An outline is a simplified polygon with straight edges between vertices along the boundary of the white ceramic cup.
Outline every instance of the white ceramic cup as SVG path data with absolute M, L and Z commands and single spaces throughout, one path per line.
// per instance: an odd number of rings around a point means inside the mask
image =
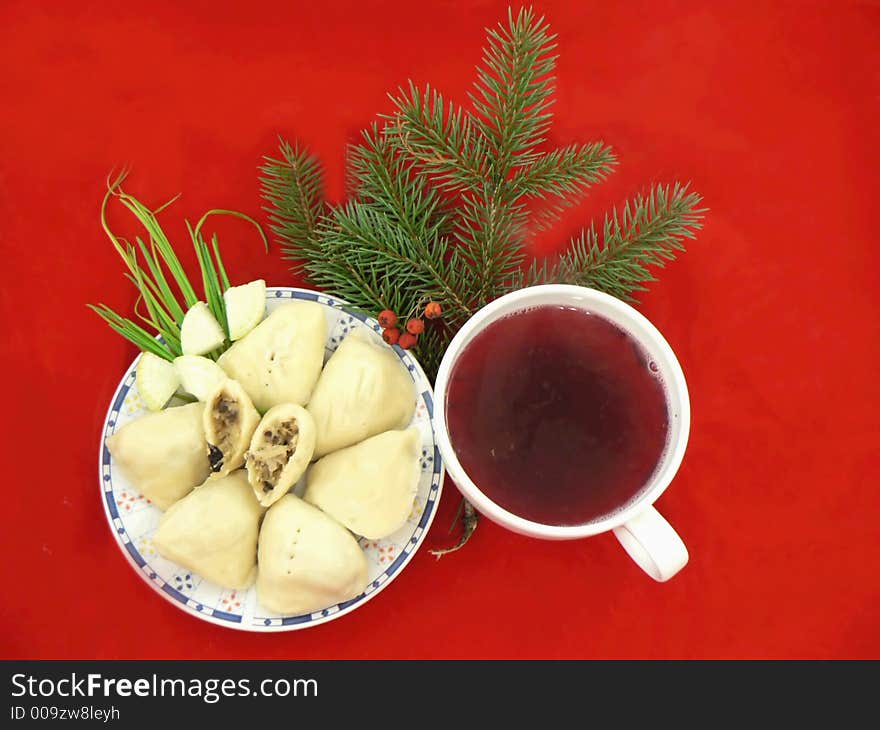
M 503 296 L 482 308 L 471 317 L 454 337 L 443 358 L 435 384 L 435 426 L 437 441 L 447 472 L 464 496 L 484 515 L 499 524 L 516 532 L 534 537 L 554 540 L 583 538 L 611 530 L 632 559 L 656 581 L 666 581 L 677 573 L 688 561 L 687 549 L 678 534 L 653 506 L 675 476 L 685 452 L 690 426 L 690 404 L 683 372 L 670 346 L 649 320 L 632 307 L 609 295 L 589 288 L 567 285 L 542 285 L 522 289 Z M 581 308 L 613 322 L 638 342 L 651 360 L 656 363 L 665 386 L 669 416 L 669 430 L 667 447 L 657 469 L 636 498 L 607 515 L 580 525 L 564 526 L 548 525 L 526 519 L 510 512 L 489 499 L 470 478 L 460 463 L 450 440 L 446 422 L 446 398 L 450 375 L 461 352 L 490 323 L 521 310 L 540 306 L 561 306 Z

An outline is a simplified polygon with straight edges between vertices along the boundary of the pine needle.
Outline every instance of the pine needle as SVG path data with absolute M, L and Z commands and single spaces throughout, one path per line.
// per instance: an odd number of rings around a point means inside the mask
M 320 255 L 320 247 L 314 239 L 318 224 L 326 211 L 322 168 L 317 159 L 297 144 L 292 146 L 282 138 L 279 142 L 279 158 L 265 157 L 265 162 L 260 169 L 261 194 L 266 202 L 264 208 L 269 214 L 269 227 L 279 241 L 284 257 L 295 261 L 294 271 L 302 271 L 303 264 L 311 258 Z
M 645 291 L 645 284 L 655 280 L 649 267 L 662 267 L 684 250 L 684 241 L 695 237 L 695 232 L 701 228 L 705 209 L 700 207 L 701 197 L 685 185 L 677 184 L 670 186 L 657 185 L 646 195 L 639 195 L 604 217 L 601 235 L 592 224 L 572 240 L 568 250 L 554 262 L 535 262 L 527 272 L 511 282 L 510 289 L 545 283 L 567 283 L 595 288 L 627 301 L 634 301 L 636 292 Z

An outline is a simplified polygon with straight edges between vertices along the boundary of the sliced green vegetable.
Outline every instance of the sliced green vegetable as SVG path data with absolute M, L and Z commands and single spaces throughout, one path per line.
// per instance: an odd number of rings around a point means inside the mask
M 235 341 L 243 337 L 261 322 L 265 315 L 266 307 L 266 286 L 264 280 L 260 279 L 242 285 L 228 288 L 223 295 L 228 325 L 228 329 L 230 340 Z
M 136 382 L 138 391 L 146 407 L 153 411 L 161 410 L 174 394 L 180 385 L 180 380 L 177 370 L 173 364 L 149 352 L 143 352 L 136 368 Z
M 202 356 L 184 355 L 174 359 L 174 363 L 180 379 L 182 389 L 196 397 L 200 401 L 206 401 L 209 394 L 218 386 L 228 378 L 216 362 Z
M 220 347 L 226 339 L 223 329 L 207 305 L 200 301 L 192 305 L 185 315 L 180 331 L 181 335 L 180 340 L 183 354 L 192 355 L 204 355 Z

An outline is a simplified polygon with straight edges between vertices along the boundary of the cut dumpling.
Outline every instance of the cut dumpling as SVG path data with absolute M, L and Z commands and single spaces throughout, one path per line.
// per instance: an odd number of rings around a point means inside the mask
M 228 474 L 244 465 L 245 453 L 255 430 L 260 420 L 259 414 L 244 389 L 236 381 L 227 379 L 214 389 L 208 397 L 203 416 L 204 430 L 207 443 L 207 450 L 211 471 L 221 476 Z
M 295 615 L 315 611 L 354 598 L 365 590 L 368 578 L 366 556 L 350 532 L 316 508 L 293 495 L 285 495 L 268 510 L 259 537 L 259 567 L 256 586 L 259 603 L 268 609 L 283 615 Z
M 317 435 L 315 454 L 317 458 L 387 430 L 401 428 L 409 424 L 415 410 L 416 400 L 414 385 L 405 367 L 391 348 L 371 340 L 365 331 L 357 330 L 345 338 L 328 361 L 320 378 L 308 407 L 315 420 Z
M 390 535 L 401 527 L 411 513 L 420 477 L 421 438 L 417 429 L 411 428 L 404 431 L 388 431 L 322 458 L 309 471 L 304 499 L 313 504 L 355 533 L 370 539 L 379 539 Z
M 222 478 L 212 478 L 175 504 L 164 514 L 153 538 L 153 544 L 162 556 L 185 567 L 207 580 L 229 589 L 244 589 L 253 582 L 256 566 L 256 553 L 260 518 L 264 510 L 254 499 L 244 471 L 240 470 Z
M 229 376 L 241 383 L 257 408 L 263 412 L 276 405 L 287 402 L 305 405 L 308 401 L 322 368 L 327 329 L 327 323 L 321 304 L 298 301 L 281 305 L 264 320 L 222 355 L 217 362 Z
M 194 403 L 184 406 L 174 407 L 142 417 L 124 426 L 107 439 L 107 447 L 113 458 L 113 467 L 119 469 L 133 487 L 164 511 L 208 477 L 210 470 L 203 427 L 204 404 Z
M 315 444 L 315 427 L 312 417 L 303 407 L 293 404 L 281 404 L 270 409 L 261 420 L 254 433 L 246 457 L 246 467 L 249 481 L 257 498 L 263 506 L 269 506 L 286 494 L 304 472 L 311 460 Z

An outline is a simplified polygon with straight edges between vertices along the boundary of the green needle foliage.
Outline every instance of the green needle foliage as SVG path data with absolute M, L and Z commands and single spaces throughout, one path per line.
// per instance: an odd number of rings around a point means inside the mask
M 533 262 L 529 270 L 514 279 L 513 288 L 546 283 L 564 283 L 592 287 L 606 292 L 626 301 L 634 301 L 634 292 L 646 290 L 645 283 L 656 281 L 648 266 L 663 268 L 665 262 L 674 260 L 677 252 L 684 252 L 684 239 L 693 239 L 700 226 L 703 211 L 699 209 L 700 196 L 677 183 L 671 187 L 660 185 L 654 187 L 647 196 L 637 195 L 632 202 L 625 203 L 620 214 L 615 210 L 605 217 L 601 236 L 593 225 L 570 241 L 569 249 L 554 262 Z
M 388 307 L 403 317 L 416 314 L 426 301 L 438 301 L 445 311 L 441 326 L 431 322 L 419 340 L 417 355 L 432 378 L 445 349 L 458 327 L 481 306 L 512 289 L 539 283 L 574 283 L 593 287 L 629 301 L 654 278 L 651 269 L 673 259 L 702 224 L 701 197 L 680 184 L 654 187 L 606 216 L 600 232 L 593 223 L 575 237 L 562 257 L 527 265 L 526 246 L 532 231 L 551 225 L 562 210 L 579 202 L 590 187 L 606 178 L 618 163 L 612 150 L 601 141 L 546 150 L 554 91 L 555 39 L 544 20 L 526 9 L 509 13 L 507 23 L 490 30 L 468 109 L 447 101 L 437 89 L 410 84 L 390 97 L 395 109 L 365 131 L 360 141 L 350 147 L 348 158 L 349 201 L 332 206 L 325 199 L 321 164 L 300 146 L 281 141 L 278 157 L 267 157 L 261 169 L 261 185 L 272 230 L 294 267 L 314 284 L 348 300 L 354 306 L 372 314 Z
M 126 276 L 140 292 L 134 313 L 149 329 L 101 304 L 88 306 L 107 322 L 109 326 L 143 351 L 152 353 L 169 361 L 182 354 L 180 339 L 180 330 L 186 311 L 199 300 L 194 287 L 188 279 L 172 246 L 157 219 L 157 214 L 169 204 L 153 212 L 121 188 L 128 172 L 124 171 L 110 183 L 101 206 L 101 224 L 127 268 Z M 211 215 L 226 215 L 243 219 L 255 225 L 268 251 L 268 242 L 258 223 L 242 213 L 221 209 L 213 209 L 204 214 L 194 228 L 185 221 L 200 266 L 204 301 L 229 337 L 223 292 L 231 286 L 220 255 L 218 238 L 213 234 L 210 249 L 200 230 Z M 106 214 L 109 201 L 114 198 L 132 213 L 147 232 L 148 243 L 136 236 L 136 246 L 115 235 L 108 225 Z M 141 314 L 137 307 L 144 304 L 146 312 Z M 171 281 L 178 292 L 172 290 Z M 212 355 L 219 356 L 221 349 Z

